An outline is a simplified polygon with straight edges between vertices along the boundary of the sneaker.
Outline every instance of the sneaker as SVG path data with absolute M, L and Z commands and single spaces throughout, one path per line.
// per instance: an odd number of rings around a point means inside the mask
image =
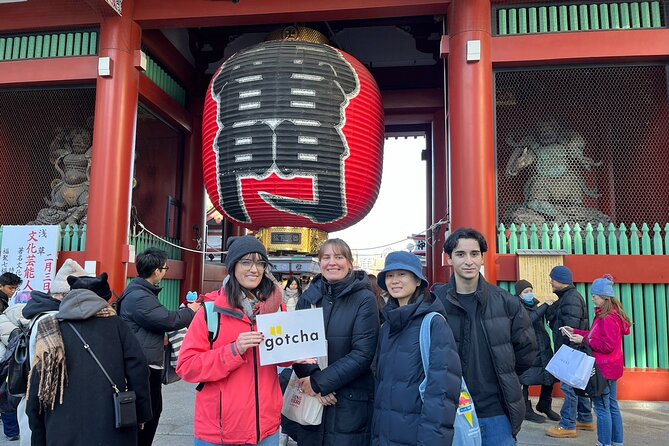
M 18 441 L 20 439 L 20 435 L 16 435 L 14 436 L 7 436 L 7 440 L 10 441 Z
M 551 437 L 558 438 L 574 438 L 578 436 L 576 429 L 571 429 L 573 430 L 566 429 L 561 426 L 557 426 L 549 428 L 545 431 L 546 435 Z
M 595 427 L 593 422 L 588 423 L 582 422 L 577 421 L 576 425 L 576 429 L 580 430 L 589 431 L 594 431 Z
M 543 413 L 549 420 L 554 421 L 560 421 L 561 417 L 558 413 L 554 412 L 549 406 L 548 408 L 537 406 L 536 408 L 537 412 Z

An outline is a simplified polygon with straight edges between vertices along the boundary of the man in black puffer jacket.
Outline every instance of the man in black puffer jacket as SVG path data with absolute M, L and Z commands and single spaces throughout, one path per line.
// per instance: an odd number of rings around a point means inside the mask
M 164 339 L 165 333 L 187 327 L 191 322 L 196 312 L 200 307 L 200 303 L 193 303 L 177 311 L 170 311 L 159 302 L 158 295 L 162 289 L 158 285 L 168 270 L 166 252 L 154 248 L 150 248 L 137 256 L 135 264 L 139 277 L 132 280 L 119 300 L 118 314 L 129 326 L 138 340 L 149 364 L 150 373 L 149 378 L 151 402 L 153 417 L 142 429 L 138 430 L 138 446 L 150 446 L 153 441 L 162 410 L 162 373 L 164 357 Z
M 551 306 L 545 315 L 553 334 L 555 353 L 563 345 L 570 346 L 569 338 L 561 333 L 560 327 L 567 326 L 584 330 L 588 330 L 588 318 L 587 307 L 584 299 L 573 284 L 573 276 L 571 270 L 564 266 L 555 266 L 550 273 L 552 291 L 558 296 L 558 301 Z M 560 412 L 561 418 L 558 426 L 547 429 L 546 434 L 551 437 L 562 438 L 572 438 L 577 436 L 577 429 L 593 431 L 594 427 L 591 409 L 591 402 L 589 398 L 576 395 L 572 387 L 562 382 L 560 388 L 566 396 Z M 543 411 L 538 405 L 537 410 Z
M 460 228 L 452 233 L 445 242 L 444 249 L 454 274 L 449 284 L 436 287 L 434 292 L 444 305 L 460 356 L 463 376 L 471 393 L 481 427 L 482 445 L 513 446 L 525 415 L 525 406 L 518 376 L 531 367 L 537 353 L 537 343 L 530 319 L 515 296 L 487 282 L 480 274 L 484 254 L 487 250 L 487 243 L 482 234 L 472 228 Z

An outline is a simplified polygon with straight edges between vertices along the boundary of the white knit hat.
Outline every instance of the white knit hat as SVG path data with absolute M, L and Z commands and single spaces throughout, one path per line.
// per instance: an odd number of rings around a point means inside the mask
M 60 293 L 66 293 L 70 291 L 70 286 L 67 280 L 67 276 L 73 275 L 78 277 L 89 275 L 77 262 L 71 259 L 66 259 L 62 266 L 57 272 L 51 285 L 50 292 L 51 294 Z

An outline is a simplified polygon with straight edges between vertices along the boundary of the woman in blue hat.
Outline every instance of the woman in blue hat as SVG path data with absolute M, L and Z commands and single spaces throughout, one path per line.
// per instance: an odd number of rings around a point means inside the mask
M 381 328 L 377 355 L 376 388 L 372 426 L 372 446 L 397 445 L 452 445 L 454 432 L 453 427 L 460 394 L 461 376 L 461 365 L 453 335 L 445 318 L 435 317 L 431 322 L 428 379 L 422 401 L 418 388 L 425 377 L 419 343 L 420 328 L 424 317 L 433 311 L 445 315 L 445 310 L 441 302 L 428 291 L 428 283 L 423 274 L 420 260 L 412 253 L 399 251 L 391 253 L 386 257 L 385 267 L 378 276 L 378 285 L 391 296 L 383 310 L 385 321 Z
M 606 275 L 594 281 L 591 288 L 592 298 L 595 308 L 595 317 L 590 330 L 582 330 L 570 327 L 563 327 L 571 341 L 578 344 L 585 343 L 591 347 L 596 362 L 602 374 L 608 381 L 609 385 L 605 393 L 592 399 L 597 417 L 597 426 L 598 446 L 623 446 L 623 422 L 617 399 L 617 380 L 623 376 L 624 361 L 622 341 L 623 337 L 630 334 L 631 321 L 624 311 L 621 303 L 615 296 L 612 276 Z

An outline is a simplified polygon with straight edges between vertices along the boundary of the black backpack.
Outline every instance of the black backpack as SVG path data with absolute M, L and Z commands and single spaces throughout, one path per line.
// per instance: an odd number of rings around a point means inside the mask
M 574 388 L 575 395 L 592 398 L 605 394 L 609 384 L 607 379 L 602 374 L 598 366 L 595 361 L 593 366 L 589 380 L 584 390 Z M 575 348 L 589 356 L 593 356 L 592 349 L 588 344 L 582 343 Z
M 7 379 L 7 388 L 10 394 L 19 396 L 25 394 L 27 390 L 28 375 L 30 370 L 29 356 L 28 352 L 30 335 L 30 331 L 32 324 L 25 326 L 19 322 L 19 327 L 13 330 L 9 339 L 7 353 L 5 356 L 8 356 L 6 381 Z

